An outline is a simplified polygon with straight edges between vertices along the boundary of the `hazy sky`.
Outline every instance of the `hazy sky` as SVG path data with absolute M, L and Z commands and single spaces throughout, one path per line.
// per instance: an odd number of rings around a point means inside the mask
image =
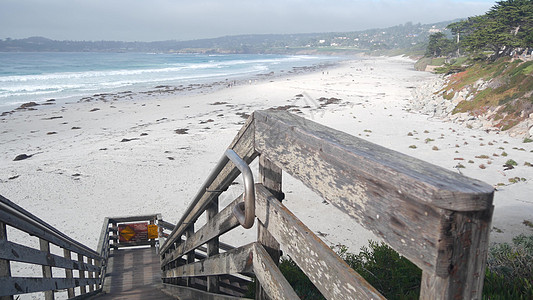
M 59 40 L 112 40 L 135 41 L 184 40 L 243 34 L 329 32 L 355 31 L 366 29 L 387 27 L 412 22 L 430 23 L 483 14 L 494 5 L 496 1 L 482 0 L 303 0 L 128 0 L 0 0 L 0 38 L 23 38 L 33 36 L 42 36 Z

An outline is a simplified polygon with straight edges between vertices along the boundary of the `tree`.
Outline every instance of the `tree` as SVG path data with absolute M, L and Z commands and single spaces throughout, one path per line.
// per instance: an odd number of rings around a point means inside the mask
M 437 32 L 429 36 L 429 41 L 425 55 L 429 57 L 437 57 L 445 55 L 453 51 L 453 42 L 447 38 L 445 34 L 441 32 Z
M 533 35 L 533 1 L 529 0 L 508 0 L 504 1 L 499 1 L 486 14 L 479 16 L 471 17 L 466 20 L 461 21 L 450 24 L 447 28 L 451 30 L 456 37 L 456 41 L 460 47 L 473 52 L 489 50 L 493 50 L 495 58 L 509 54 L 518 48 L 528 48 L 532 47 Z

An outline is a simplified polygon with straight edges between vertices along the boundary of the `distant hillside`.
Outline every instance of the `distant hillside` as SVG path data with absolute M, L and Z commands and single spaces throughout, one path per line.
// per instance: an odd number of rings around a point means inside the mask
M 22 39 L 0 39 L 0 52 L 147 52 L 170 53 L 284 53 L 292 54 L 299 53 L 322 53 L 357 52 L 389 51 L 401 49 L 424 49 L 429 35 L 436 32 L 443 31 L 451 21 L 432 24 L 415 24 L 409 23 L 387 28 L 348 32 L 297 34 L 271 34 L 230 36 L 215 38 L 184 41 L 132 42 L 110 41 L 61 41 L 53 40 L 42 37 L 33 37 Z

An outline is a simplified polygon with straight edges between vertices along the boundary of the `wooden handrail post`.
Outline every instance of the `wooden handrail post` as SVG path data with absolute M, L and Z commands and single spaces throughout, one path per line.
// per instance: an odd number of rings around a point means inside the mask
M 94 272 L 88 271 L 88 278 L 92 279 L 93 277 L 94 279 Z M 91 284 L 89 286 L 89 292 L 93 292 L 94 290 L 94 286 L 95 285 Z M 92 258 L 88 258 L 87 261 L 87 263 L 91 265 L 93 264 L 93 260 Z
M 68 298 L 73 298 L 75 295 L 74 288 L 67 288 Z M 73 270 L 71 269 L 65 269 L 66 278 L 71 279 L 69 278 L 73 278 Z M 70 260 L 71 258 L 71 251 L 66 249 L 63 249 L 64 256 L 65 258 Z
M 80 294 L 82 295 L 86 293 L 86 286 L 82 284 L 80 284 Z M 79 253 L 77 254 L 78 260 L 78 262 L 80 263 L 80 267 L 83 263 L 83 257 L 85 257 L 81 254 Z M 85 271 L 83 270 L 79 270 L 79 277 L 80 279 L 84 279 L 85 277 Z
M 219 211 L 219 197 L 215 197 L 206 209 L 207 221 L 211 220 Z M 219 293 L 219 276 L 207 276 L 207 291 L 213 293 Z M 207 256 L 210 257 L 219 254 L 219 238 L 217 237 L 207 243 Z
M 40 246 L 40 250 L 47 253 L 50 253 L 50 244 L 49 242 L 45 240 L 40 238 L 39 240 Z M 44 265 L 42 266 L 43 278 L 52 278 L 52 271 L 51 266 L 46 266 Z M 46 291 L 44 292 L 45 298 L 47 300 L 53 300 L 54 298 L 54 291 L 52 290 L 50 291 Z
M 444 251 L 443 258 L 450 258 L 449 273 L 447 277 L 441 277 L 427 271 L 423 272 L 421 287 L 420 299 L 481 299 L 485 272 L 493 207 L 487 210 L 472 212 L 449 212 L 446 227 L 450 228 L 447 236 L 447 240 L 440 248 Z
M 189 224 L 185 232 L 186 239 L 187 239 L 194 234 L 194 222 L 193 224 Z M 192 252 L 187 253 L 187 264 L 194 263 L 195 261 L 195 250 L 190 251 Z M 191 287 L 192 286 L 194 285 L 194 278 L 192 277 L 188 277 L 187 280 L 187 286 Z
M 259 174 L 261 182 L 267 189 L 281 201 L 283 199 L 282 186 L 282 170 L 269 160 L 264 154 L 259 157 Z M 272 258 L 273 262 L 279 265 L 280 255 L 280 246 L 278 242 L 268 231 L 262 223 L 258 219 L 258 235 L 257 233 L 258 242 L 262 244 L 265 249 Z M 270 299 L 263 290 L 259 282 L 256 282 L 256 299 L 262 300 L 265 299 Z
M 10 261 L 8 260 L 0 259 L 0 277 L 11 277 Z M 7 242 L 7 237 L 6 224 L 2 222 L 0 222 L 0 240 L 6 240 Z M 0 300 L 12 300 L 14 296 L 0 296 Z

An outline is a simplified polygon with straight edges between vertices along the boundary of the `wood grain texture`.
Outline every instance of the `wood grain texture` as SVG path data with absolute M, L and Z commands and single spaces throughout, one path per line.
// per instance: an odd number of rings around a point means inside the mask
M 0 222 L 2 222 L 16 228 L 48 241 L 63 248 L 66 248 L 72 251 L 82 253 L 87 256 L 97 259 L 99 258 L 98 254 L 93 250 L 86 246 L 72 239 L 52 226 L 1 195 L 0 196 L 0 205 L 3 207 L 0 211 Z M 53 239 L 59 242 L 59 244 L 51 240 Z
M 390 193 L 400 193 L 419 202 L 446 209 L 458 211 L 468 211 L 483 210 L 491 207 L 492 203 L 493 188 L 485 183 L 471 179 L 445 169 L 355 137 L 291 114 L 280 111 L 256 111 L 254 115 L 256 130 L 256 148 L 261 154 L 265 154 L 288 173 L 297 173 L 308 186 L 331 184 L 342 190 L 344 183 L 337 184 L 331 179 L 338 179 L 341 174 L 347 175 L 360 174 L 356 177 L 361 183 L 387 186 Z M 343 163 L 350 167 L 343 170 L 327 170 L 330 165 L 336 166 Z
M 105 294 L 94 298 L 99 300 L 116 299 L 148 299 L 174 299 L 161 291 L 161 271 L 159 265 L 159 255 L 154 248 L 147 247 L 141 248 L 132 248 L 128 249 L 112 250 L 110 254 L 109 264 L 104 287 Z
M 40 249 L 41 252 L 48 254 L 50 254 L 50 244 L 47 240 L 39 239 Z M 44 279 L 48 279 L 52 278 L 52 271 L 51 267 L 47 265 L 43 265 L 42 268 L 42 278 Z M 45 300 L 53 300 L 54 298 L 54 290 L 48 290 L 44 292 L 45 298 Z
M 67 261 L 71 261 L 71 251 L 67 250 L 68 249 L 63 249 L 64 257 Z M 68 280 L 69 279 L 73 278 L 73 273 L 72 269 L 67 269 L 69 268 L 65 269 L 65 276 Z M 74 288 L 68 288 L 67 291 L 68 298 L 72 298 L 76 295 L 75 294 Z
M 232 202 L 210 220 L 201 228 L 190 236 L 186 241 L 181 243 L 173 250 L 167 253 L 162 260 L 161 264 L 165 265 L 179 258 L 187 252 L 191 251 L 206 243 L 210 240 L 219 236 L 238 226 L 239 222 L 234 216 L 232 212 L 233 207 L 242 201 L 242 195 L 240 195 Z
M 82 295 L 87 293 L 86 287 L 85 283 L 84 285 L 80 285 L 80 292 Z M 79 271 L 79 276 L 80 280 L 84 280 L 85 278 L 85 271 Z M 78 261 L 79 263 L 83 263 L 83 259 L 84 259 L 83 255 L 82 255 L 78 253 L 77 255 Z
M 5 257 L 1 256 L 0 257 L 0 277 L 10 277 L 11 275 L 10 260 Z M 3 243 L 0 246 L 0 251 L 4 248 L 2 245 L 8 243 L 7 240 L 7 235 L 6 224 L 2 222 L 0 222 L 0 243 Z
M 282 170 L 268 159 L 266 155 L 261 155 L 259 158 L 259 178 L 264 187 L 268 189 L 280 202 L 283 198 L 282 187 Z M 257 240 L 266 250 L 275 264 L 278 265 L 280 258 L 280 246 L 278 242 L 268 231 L 262 223 L 262 222 L 258 220 L 257 229 Z M 263 291 L 262 284 L 256 284 L 256 298 L 259 300 L 268 300 L 270 297 Z
M 80 263 L 77 261 L 56 255 L 36 249 L 3 240 L 0 240 L 0 258 L 7 260 L 41 265 L 62 268 L 68 269 L 85 270 L 93 272 L 99 271 L 98 267 L 92 264 Z M 70 257 L 70 252 L 68 249 L 63 251 L 69 251 L 68 257 Z
M 74 278 L 70 279 L 66 278 L 44 278 L 20 277 L 0 278 L 0 285 L 3 289 L 0 289 L 0 296 L 4 296 L 21 294 L 45 291 L 49 291 L 65 289 L 82 285 L 94 284 L 97 283 L 97 279 L 84 279 Z
M 249 300 L 249 298 L 244 298 L 219 294 L 211 293 L 191 288 L 175 285 L 167 284 L 163 284 L 163 292 L 174 297 L 176 297 L 181 300 L 195 300 L 199 299 L 206 300 Z
M 269 253 L 265 250 L 261 244 L 255 242 L 254 247 L 253 265 L 254 273 L 261 284 L 262 288 L 271 299 L 276 300 L 300 299 L 279 269 L 277 263 L 271 258 Z
M 204 260 L 162 271 L 162 278 L 184 277 L 205 276 L 242 273 L 250 273 L 252 270 L 253 244 L 250 244 L 215 256 L 206 258 Z
M 393 151 L 285 112 L 269 111 L 254 112 L 256 135 L 256 149 L 262 155 L 267 155 L 270 160 L 292 176 L 302 181 L 305 185 L 345 213 L 356 219 L 361 225 L 379 236 L 394 249 L 405 256 L 422 269 L 446 276 L 447 270 L 439 256 L 437 246 L 441 239 L 441 215 L 445 207 L 455 211 L 472 210 L 484 210 L 492 204 L 493 188 L 481 182 L 467 178 L 433 165 Z
M 210 238 L 206 245 L 207 249 L 207 256 L 211 257 L 219 254 L 220 252 L 219 233 L 214 238 Z M 208 223 L 214 221 L 219 212 L 219 200 L 217 196 L 206 209 L 206 216 Z M 213 293 L 219 293 L 219 276 L 207 276 L 207 291 Z M 220 222 L 215 222 L 216 225 Z M 224 223 L 223 221 L 219 223 Z M 220 232 L 220 228 L 218 231 Z
M 3 222 L 21 230 L 29 234 L 50 242 L 55 245 L 78 253 L 82 253 L 87 256 L 100 260 L 100 256 L 94 251 L 67 237 L 56 229 L 39 219 L 35 217 L 36 220 L 32 222 L 28 221 L 17 216 L 2 210 L 0 210 L 0 222 Z M 48 226 L 35 226 L 35 222 L 41 222 Z M 0 196 L 1 201 L 2 196 Z
M 443 220 L 446 223 L 443 234 L 444 238 L 439 246 L 442 259 L 448 262 L 448 276 L 440 276 L 427 272 L 423 273 L 421 288 L 421 299 L 481 299 L 482 293 L 489 242 L 489 237 L 493 208 L 484 211 L 474 212 L 453 212 L 449 211 L 447 215 Z
M 377 290 L 369 284 L 326 245 L 308 228 L 288 210 L 262 185 L 256 184 L 256 214 L 258 219 L 262 221 L 268 231 L 283 245 L 287 255 L 291 257 L 327 299 L 384 299 Z

